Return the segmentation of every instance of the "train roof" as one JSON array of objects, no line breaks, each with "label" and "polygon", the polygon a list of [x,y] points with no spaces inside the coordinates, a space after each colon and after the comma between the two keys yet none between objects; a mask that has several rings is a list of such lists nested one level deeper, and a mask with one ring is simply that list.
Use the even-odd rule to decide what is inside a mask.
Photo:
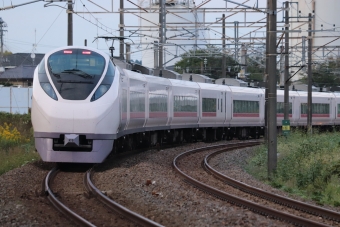
[{"label": "train roof", "polygon": [[197,82],[186,81],[173,79],[169,79],[169,80],[173,86],[180,87],[184,87],[195,88],[199,89],[200,88]]},{"label": "train roof", "polygon": [[[313,96],[316,97],[314,96],[320,97],[333,98],[335,97],[334,93],[322,92],[312,92],[312,98]],[[308,96],[308,92],[304,91],[296,91],[299,95],[299,96],[303,97],[307,97]]]},{"label": "train roof", "polygon": [[199,87],[202,89],[211,90],[226,91],[230,91],[230,90],[229,86],[222,85],[218,84],[202,83],[198,83]]},{"label": "train roof", "polygon": [[149,83],[157,83],[159,84],[171,86],[171,81],[170,83],[169,79],[161,77],[159,77],[148,75],[144,75],[146,79],[148,82]]},{"label": "train roof", "polygon": [[243,93],[260,94],[264,94],[264,90],[263,89],[255,88],[245,87],[229,86],[229,87],[231,91],[231,92],[236,93]]}]

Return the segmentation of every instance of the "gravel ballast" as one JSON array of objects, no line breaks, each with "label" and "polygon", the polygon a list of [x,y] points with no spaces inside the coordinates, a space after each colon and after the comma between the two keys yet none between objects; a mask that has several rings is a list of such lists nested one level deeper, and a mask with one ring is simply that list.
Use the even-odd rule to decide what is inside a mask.
[{"label": "gravel ballast", "polygon": [[[183,181],[173,169],[172,164],[174,157],[183,152],[198,147],[212,145],[203,143],[197,143],[161,150],[152,150],[120,158],[116,160],[110,160],[100,167],[93,177],[94,185],[114,200],[130,209],[166,226],[287,226],[288,224],[254,213],[248,210],[218,199],[195,188]],[[52,207],[46,197],[41,195],[42,182],[48,171],[52,169],[54,165],[38,161],[13,170],[0,176],[0,226],[75,226],[68,220]],[[253,148],[241,149],[222,154],[211,160],[212,165],[227,175],[235,178],[245,183],[286,196],[288,195],[256,180],[242,170],[248,156],[253,152]],[[107,223],[107,226],[114,226],[113,223]]]}]

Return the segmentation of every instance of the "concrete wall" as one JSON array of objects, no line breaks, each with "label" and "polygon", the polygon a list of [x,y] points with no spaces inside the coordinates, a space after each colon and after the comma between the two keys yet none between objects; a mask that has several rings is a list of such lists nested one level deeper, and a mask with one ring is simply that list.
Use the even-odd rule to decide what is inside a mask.
[{"label": "concrete wall", "polygon": [[26,88],[4,87],[0,87],[0,112],[26,114],[28,113],[31,106],[32,88]]}]

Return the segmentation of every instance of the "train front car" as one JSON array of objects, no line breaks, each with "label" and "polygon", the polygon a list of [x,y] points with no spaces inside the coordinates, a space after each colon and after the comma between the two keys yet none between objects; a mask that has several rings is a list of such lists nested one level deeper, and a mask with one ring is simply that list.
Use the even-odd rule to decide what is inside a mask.
[{"label": "train front car", "polygon": [[91,163],[99,163],[103,161],[111,151],[113,146],[113,142],[119,125],[119,101],[118,97],[119,77],[119,72],[115,65],[111,62],[108,55],[97,50],[87,47],[81,47],[67,46],[69,47],[60,48],[47,54],[35,70],[34,74],[31,117],[34,130],[35,146],[43,161],[50,162]]}]

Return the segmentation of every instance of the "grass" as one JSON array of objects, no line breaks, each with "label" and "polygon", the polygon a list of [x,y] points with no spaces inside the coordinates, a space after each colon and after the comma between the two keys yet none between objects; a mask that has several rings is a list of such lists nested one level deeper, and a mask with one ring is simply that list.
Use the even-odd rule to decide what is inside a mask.
[{"label": "grass", "polygon": [[258,179],[264,181],[273,186],[289,193],[298,195],[304,198],[313,200],[322,205],[327,204],[333,206],[340,206],[340,132],[326,133],[316,133],[309,135],[300,131],[294,131],[287,137],[282,137],[278,138],[278,149],[277,168],[272,179],[268,181],[267,162],[267,149],[266,145],[261,146],[256,150],[256,154],[248,160],[247,171]]},{"label": "grass", "polygon": [[40,158],[34,147],[33,131],[31,123],[31,118],[30,114],[26,114],[22,115],[18,114],[12,114],[0,112],[0,175],[13,169],[21,166],[27,163],[35,160],[39,160]]}]

